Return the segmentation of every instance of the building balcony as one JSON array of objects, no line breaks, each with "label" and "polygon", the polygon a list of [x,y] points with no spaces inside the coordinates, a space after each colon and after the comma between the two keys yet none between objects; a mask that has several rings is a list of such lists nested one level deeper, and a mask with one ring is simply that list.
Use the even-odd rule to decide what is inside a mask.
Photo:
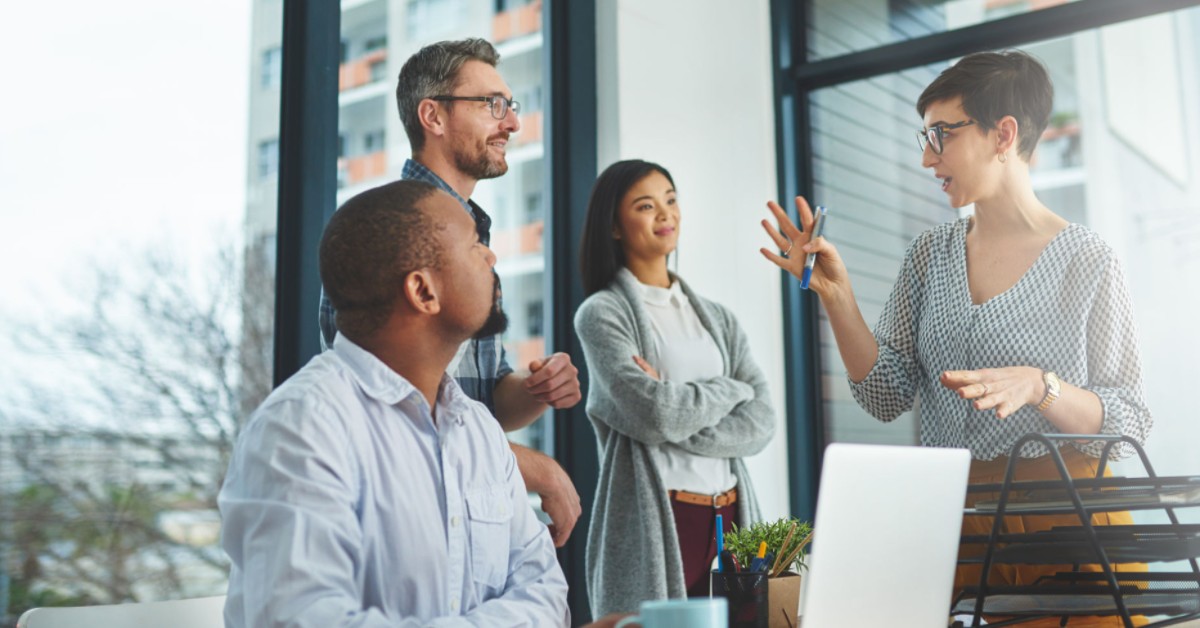
[{"label": "building balcony", "polygon": [[541,31],[542,25],[542,0],[536,0],[527,5],[497,14],[493,17],[493,31],[492,42],[497,43],[525,35]]},{"label": "building balcony", "polygon": [[545,357],[545,341],[544,337],[539,336],[513,342],[510,345],[515,356],[509,356],[508,360],[510,364],[526,367],[533,361]]},{"label": "building balcony", "polygon": [[365,54],[357,59],[341,64],[339,68],[339,91],[344,91],[372,83],[375,79],[378,65],[386,63],[387,57],[386,49],[378,49]]},{"label": "building balcony", "polygon": [[387,166],[387,154],[385,150],[350,158],[339,158],[337,163],[338,171],[337,180],[340,187],[356,184],[371,179],[383,176],[386,172]]},{"label": "building balcony", "polygon": [[521,115],[521,129],[513,138],[515,145],[520,146],[541,142],[543,138],[543,121],[544,117],[542,111],[536,111]]},{"label": "building balcony", "polygon": [[542,251],[543,245],[544,221],[540,220],[515,228],[494,230],[491,237],[490,247],[499,260],[538,253]]}]

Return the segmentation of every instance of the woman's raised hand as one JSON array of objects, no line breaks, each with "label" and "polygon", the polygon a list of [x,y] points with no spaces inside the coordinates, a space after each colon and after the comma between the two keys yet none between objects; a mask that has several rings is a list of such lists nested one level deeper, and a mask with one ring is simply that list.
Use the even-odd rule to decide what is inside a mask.
[{"label": "woman's raised hand", "polygon": [[801,232],[778,203],[770,200],[767,205],[775,218],[778,228],[765,219],[760,223],[778,248],[780,253],[764,248],[759,249],[764,257],[799,280],[803,277],[806,256],[810,253],[818,253],[809,287],[823,297],[834,287],[849,285],[846,269],[835,247],[823,237],[811,242],[809,236],[812,231],[814,220],[813,212],[804,198],[798,196],[795,200],[798,215],[804,228]]}]

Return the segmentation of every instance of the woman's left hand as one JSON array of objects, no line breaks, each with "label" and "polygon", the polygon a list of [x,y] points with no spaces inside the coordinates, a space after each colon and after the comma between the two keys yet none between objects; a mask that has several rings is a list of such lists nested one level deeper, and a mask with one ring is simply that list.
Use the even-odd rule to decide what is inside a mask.
[{"label": "woman's left hand", "polygon": [[995,409],[997,418],[1004,419],[1011,415],[1023,406],[1039,403],[1044,394],[1043,370],[1032,367],[1018,366],[1002,368],[943,372],[940,378],[940,383],[947,388],[953,390],[963,399],[974,399],[973,405],[978,410]]},{"label": "woman's left hand", "polygon": [[653,379],[657,380],[661,380],[660,376],[656,369],[640,356],[634,354],[633,359],[638,366]]}]

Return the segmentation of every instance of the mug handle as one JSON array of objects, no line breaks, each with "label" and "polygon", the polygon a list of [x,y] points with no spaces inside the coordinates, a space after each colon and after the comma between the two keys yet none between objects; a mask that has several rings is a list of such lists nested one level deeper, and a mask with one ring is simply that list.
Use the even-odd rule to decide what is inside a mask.
[{"label": "mug handle", "polygon": [[625,618],[619,621],[613,628],[623,628],[629,624],[636,623],[640,624],[641,620],[640,616],[634,615]]}]

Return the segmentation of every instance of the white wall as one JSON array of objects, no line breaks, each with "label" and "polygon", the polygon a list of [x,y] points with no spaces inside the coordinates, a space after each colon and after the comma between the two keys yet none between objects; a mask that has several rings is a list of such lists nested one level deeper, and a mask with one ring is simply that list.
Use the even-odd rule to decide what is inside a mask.
[{"label": "white wall", "polygon": [[777,437],[767,450],[747,462],[766,518],[776,518],[788,514],[788,472],[784,416],[782,307],[779,272],[757,252],[768,241],[758,222],[767,215],[765,201],[776,196],[776,166],[768,0],[749,0],[733,4],[711,0],[600,0],[597,4],[598,157],[601,170],[619,159],[640,158],[663,164],[675,178],[682,215],[679,272],[697,292],[732,309],[748,335],[754,357],[768,378],[778,419]]}]

